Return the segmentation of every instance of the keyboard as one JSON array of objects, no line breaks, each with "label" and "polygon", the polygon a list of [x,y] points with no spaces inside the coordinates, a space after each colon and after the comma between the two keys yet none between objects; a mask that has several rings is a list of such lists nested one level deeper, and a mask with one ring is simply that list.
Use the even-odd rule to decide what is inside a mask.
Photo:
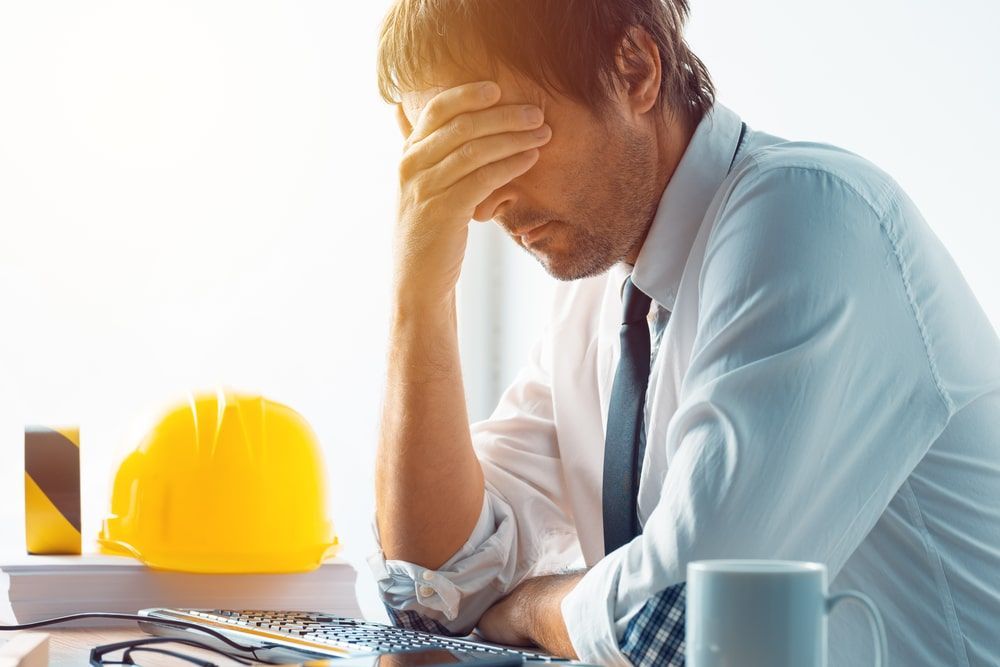
[{"label": "keyboard", "polygon": [[[570,662],[549,655],[499,646],[469,639],[449,637],[357,619],[334,616],[320,612],[249,610],[207,610],[154,608],[138,612],[154,621],[158,618],[184,621],[212,628],[237,641],[257,645],[274,645],[324,656],[346,657],[394,651],[433,648],[490,656],[518,656],[528,661],[543,662]],[[195,630],[151,624],[140,624],[145,631],[157,635],[194,638]]]}]

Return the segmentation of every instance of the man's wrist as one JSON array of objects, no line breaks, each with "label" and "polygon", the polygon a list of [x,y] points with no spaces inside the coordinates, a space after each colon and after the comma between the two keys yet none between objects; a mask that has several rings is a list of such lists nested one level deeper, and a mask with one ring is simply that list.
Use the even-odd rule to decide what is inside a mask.
[{"label": "man's wrist", "polygon": [[393,294],[392,302],[394,323],[416,321],[454,315],[457,311],[457,302],[455,290],[437,290],[414,285],[396,287]]}]

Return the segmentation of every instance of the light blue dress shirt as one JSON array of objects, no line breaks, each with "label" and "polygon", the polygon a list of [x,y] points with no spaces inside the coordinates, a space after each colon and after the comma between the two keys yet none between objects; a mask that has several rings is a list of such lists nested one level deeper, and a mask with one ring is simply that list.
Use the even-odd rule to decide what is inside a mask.
[{"label": "light blue dress shirt", "polygon": [[[893,665],[996,665],[1000,658],[1000,340],[949,255],[895,181],[862,158],[828,145],[787,141],[751,130],[732,166],[741,120],[718,104],[699,126],[664,194],[635,267],[617,265],[607,275],[560,285],[547,332],[490,419],[473,425],[473,440],[486,476],[487,492],[480,520],[466,544],[437,572],[374,554],[371,561],[387,606],[453,632],[468,632],[487,608],[525,578],[583,564],[590,569],[562,606],[571,641],[581,659],[602,664],[675,663],[682,657],[683,584],[687,562],[709,558],[768,558],[819,561],[829,567],[832,591],[854,587],[873,597],[885,616]],[[647,444],[639,493],[642,534],[606,557],[603,552],[601,488],[605,424],[617,355],[621,283],[630,272],[637,286],[672,313],[653,365],[647,397]],[[868,664],[872,650],[864,615],[847,607],[830,617],[830,665],[843,667]]]}]

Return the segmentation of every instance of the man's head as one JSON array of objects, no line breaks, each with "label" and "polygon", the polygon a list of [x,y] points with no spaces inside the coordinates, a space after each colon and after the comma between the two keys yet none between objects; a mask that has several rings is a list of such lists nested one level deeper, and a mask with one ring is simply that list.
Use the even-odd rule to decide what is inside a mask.
[{"label": "man's head", "polygon": [[400,103],[411,124],[434,94],[444,88],[485,78],[500,83],[502,104],[523,102],[540,106],[553,133],[533,168],[488,196],[475,210],[476,220],[495,219],[557,279],[574,279],[601,273],[620,260],[634,261],[662,192],[695,124],[713,104],[713,88],[703,64],[688,48],[680,31],[688,9],[684,0],[401,0],[392,7],[383,26],[379,52],[379,87],[386,100]]}]

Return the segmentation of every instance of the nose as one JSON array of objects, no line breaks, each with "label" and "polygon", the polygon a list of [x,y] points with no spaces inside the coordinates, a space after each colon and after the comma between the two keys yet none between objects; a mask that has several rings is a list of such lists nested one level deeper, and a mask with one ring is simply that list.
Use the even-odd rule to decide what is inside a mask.
[{"label": "nose", "polygon": [[507,212],[517,203],[518,197],[516,189],[511,182],[493,192],[477,207],[475,219],[480,220],[489,220],[502,216]]},{"label": "nose", "polygon": [[499,217],[504,215],[513,207],[517,200],[516,195],[512,193],[504,193],[496,207],[494,213],[494,217]]}]

